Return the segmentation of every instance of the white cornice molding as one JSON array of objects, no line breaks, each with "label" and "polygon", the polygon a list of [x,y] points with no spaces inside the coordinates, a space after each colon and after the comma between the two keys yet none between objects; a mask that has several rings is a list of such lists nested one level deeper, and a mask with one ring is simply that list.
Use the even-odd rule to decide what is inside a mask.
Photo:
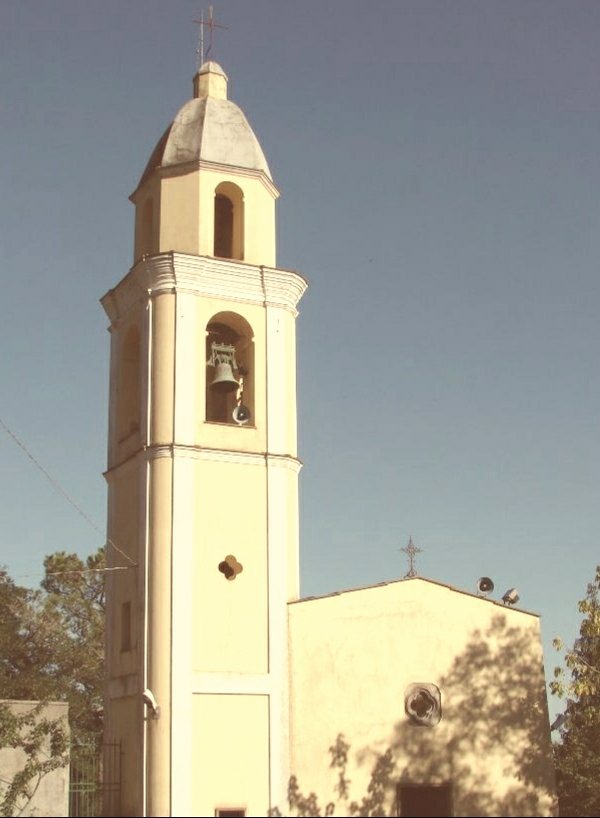
[{"label": "white cornice molding", "polygon": [[111,321],[115,323],[142,297],[179,292],[204,297],[284,309],[296,316],[298,303],[308,285],[305,279],[297,272],[205,256],[199,256],[174,252],[146,256],[139,260],[117,286],[108,292],[101,301]]},{"label": "white cornice molding", "polygon": [[297,305],[308,286],[307,281],[297,273],[276,268],[262,267],[264,285],[266,306],[273,306],[282,307],[291,311],[297,316]]},{"label": "white cornice molding", "polygon": [[[216,461],[250,465],[264,466],[265,462],[265,456],[259,453],[231,450],[226,450],[206,448],[199,446],[175,444],[172,448],[173,457],[207,461]],[[152,453],[149,458],[153,458]]]},{"label": "white cornice molding", "polygon": [[286,455],[208,448],[200,446],[177,444],[163,444],[145,447],[120,463],[114,465],[104,472],[105,479],[109,482],[125,471],[131,468],[139,461],[146,462],[162,458],[183,458],[207,461],[215,461],[247,465],[275,467],[289,469],[297,475],[302,467],[301,461],[290,455]]},{"label": "white cornice molding", "polygon": [[157,178],[166,178],[180,176],[199,171],[211,171],[230,176],[252,178],[259,180],[265,187],[275,200],[280,197],[280,192],[274,183],[263,170],[247,168],[202,160],[195,160],[176,165],[158,166],[131,194],[128,199],[135,204],[140,192],[152,181]]},{"label": "white cornice molding", "polygon": [[140,282],[138,278],[128,273],[117,285],[106,293],[100,300],[103,307],[113,326],[117,324],[134,304],[138,303],[140,299],[147,295],[140,286]]},{"label": "white cornice molding", "polygon": [[297,458],[287,455],[281,455],[267,454],[267,460],[269,467],[282,468],[288,469],[297,474],[299,473],[303,465],[302,461]]}]

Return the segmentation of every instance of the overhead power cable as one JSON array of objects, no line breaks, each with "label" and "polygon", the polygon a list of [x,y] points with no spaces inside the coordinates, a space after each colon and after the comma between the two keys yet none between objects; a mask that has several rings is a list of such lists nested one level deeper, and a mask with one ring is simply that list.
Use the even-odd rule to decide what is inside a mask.
[{"label": "overhead power cable", "polygon": [[[102,536],[105,536],[102,530],[95,522],[78,504],[60,484],[35,457],[23,442],[8,426],[0,416],[0,424],[7,433],[28,458],[45,477],[57,492],[61,494],[64,498],[94,530]],[[105,542],[112,547],[128,561],[132,567],[138,564],[124,551],[120,548],[108,537]]]}]

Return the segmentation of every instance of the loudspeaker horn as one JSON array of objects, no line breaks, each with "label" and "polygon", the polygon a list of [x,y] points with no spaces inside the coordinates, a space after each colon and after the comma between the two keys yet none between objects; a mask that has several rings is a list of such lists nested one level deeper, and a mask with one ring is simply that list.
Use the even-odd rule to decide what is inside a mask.
[{"label": "loudspeaker horn", "polygon": [[485,576],[478,578],[477,585],[477,590],[478,594],[483,595],[487,595],[493,591],[494,587],[494,583],[491,578]]},{"label": "loudspeaker horn", "polygon": [[232,413],[233,420],[238,424],[241,425],[248,423],[251,417],[251,413],[249,408],[243,404],[239,403],[234,409]]}]

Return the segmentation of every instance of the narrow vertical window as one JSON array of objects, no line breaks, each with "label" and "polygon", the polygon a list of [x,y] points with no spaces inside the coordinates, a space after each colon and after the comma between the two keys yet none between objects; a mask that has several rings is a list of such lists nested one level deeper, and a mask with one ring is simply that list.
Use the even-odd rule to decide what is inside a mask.
[{"label": "narrow vertical window", "polygon": [[121,349],[121,358],[119,364],[119,376],[117,400],[118,412],[118,438],[120,442],[140,430],[141,399],[141,381],[140,340],[139,333],[136,327],[131,327],[124,339]]},{"label": "narrow vertical window", "polygon": [[153,250],[154,215],[153,210],[153,202],[151,198],[149,198],[144,202],[143,213],[143,223],[142,227],[143,239],[142,254],[150,254]]},{"label": "narrow vertical window", "polygon": [[214,220],[214,255],[218,257],[239,260],[243,260],[244,256],[244,199],[242,190],[236,185],[230,182],[224,182],[219,184],[215,191]]},{"label": "narrow vertical window", "polygon": [[135,256],[136,260],[143,256],[154,252],[154,204],[151,197],[148,197],[137,205],[136,214],[135,243]]},{"label": "narrow vertical window", "polygon": [[131,602],[127,601],[121,605],[121,652],[126,652],[132,650],[132,641]]},{"label": "narrow vertical window", "polygon": [[216,194],[215,199],[215,224],[214,247],[214,255],[223,258],[232,258],[233,246],[233,204],[227,196],[220,194]]}]

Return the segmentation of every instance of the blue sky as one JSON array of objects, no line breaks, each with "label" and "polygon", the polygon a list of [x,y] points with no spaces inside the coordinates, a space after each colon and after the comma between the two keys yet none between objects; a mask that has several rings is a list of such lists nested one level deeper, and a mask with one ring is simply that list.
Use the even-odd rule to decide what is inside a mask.
[{"label": "blue sky", "polygon": [[[258,136],[282,194],[279,206],[279,266],[300,270],[311,281],[298,322],[298,372],[303,594],[310,595],[397,578],[408,570],[401,549],[414,537],[420,574],[473,592],[479,575],[493,577],[497,596],[516,585],[524,608],[541,613],[548,674],[557,660],[549,642],[557,634],[572,643],[580,621],[576,606],[600,559],[600,379],[599,264],[600,6],[597,2],[420,0],[297,2],[224,0],[216,5],[216,17],[230,29],[218,35],[213,55],[230,75],[230,96],[244,109]],[[127,271],[132,259],[132,206],[128,201],[157,139],[192,91],[199,2],[18,2],[0,2],[0,137],[0,254],[3,298],[0,330],[1,416],[80,506],[104,527],[108,362],[107,322],[97,300]],[[91,553],[102,541],[0,429],[1,561],[21,583],[38,583],[44,554],[60,549]]]}]

